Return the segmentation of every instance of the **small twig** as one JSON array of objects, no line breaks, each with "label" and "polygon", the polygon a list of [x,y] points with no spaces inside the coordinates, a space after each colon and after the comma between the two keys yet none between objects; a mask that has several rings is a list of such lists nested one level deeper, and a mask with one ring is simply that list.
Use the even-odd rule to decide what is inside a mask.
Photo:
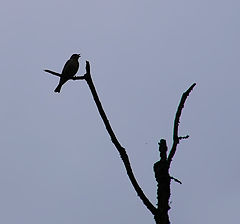
[{"label": "small twig", "polygon": [[[82,76],[74,76],[69,78],[69,80],[81,80],[85,79],[85,76],[86,74]],[[56,76],[61,77],[63,76],[59,73],[49,70],[44,70],[44,71]]]},{"label": "small twig", "polygon": [[50,70],[44,70],[44,71],[56,76],[61,77],[61,74],[58,73]]},{"label": "small twig", "polygon": [[181,114],[184,107],[185,102],[190,93],[193,89],[196,84],[197,83],[195,83],[191,85],[189,89],[185,92],[183,94],[180,101],[175,117],[173,133],[173,144],[171,150],[169,154],[168,159],[169,164],[170,164],[176,151],[177,147],[177,146],[179,143],[178,131],[180,120]]},{"label": "small twig", "polygon": [[187,139],[191,136],[187,135],[186,136],[182,136],[178,137],[180,139],[178,140]]},{"label": "small twig", "polygon": [[179,180],[173,177],[170,177],[171,179],[180,184],[181,184],[183,183]]}]

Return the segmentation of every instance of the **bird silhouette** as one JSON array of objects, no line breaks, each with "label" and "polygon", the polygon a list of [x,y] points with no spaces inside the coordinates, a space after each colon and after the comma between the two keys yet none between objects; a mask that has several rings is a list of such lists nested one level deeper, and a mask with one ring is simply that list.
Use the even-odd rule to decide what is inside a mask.
[{"label": "bird silhouette", "polygon": [[80,54],[73,54],[70,58],[65,64],[63,68],[62,73],[60,74],[50,70],[45,70],[45,71],[50,73],[53,74],[60,76],[60,80],[58,85],[54,91],[55,92],[60,93],[62,85],[65,83],[76,74],[79,68],[79,64],[78,59],[80,58]]}]

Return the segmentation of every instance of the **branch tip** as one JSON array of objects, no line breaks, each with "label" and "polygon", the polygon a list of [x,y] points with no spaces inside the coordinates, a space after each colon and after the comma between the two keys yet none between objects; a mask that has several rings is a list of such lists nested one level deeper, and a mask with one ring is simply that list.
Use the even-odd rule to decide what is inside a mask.
[{"label": "branch tip", "polygon": [[89,61],[86,61],[86,73],[90,73],[90,65]]},{"label": "branch tip", "polygon": [[170,177],[171,179],[180,184],[181,184],[183,183],[179,180],[173,177]]}]

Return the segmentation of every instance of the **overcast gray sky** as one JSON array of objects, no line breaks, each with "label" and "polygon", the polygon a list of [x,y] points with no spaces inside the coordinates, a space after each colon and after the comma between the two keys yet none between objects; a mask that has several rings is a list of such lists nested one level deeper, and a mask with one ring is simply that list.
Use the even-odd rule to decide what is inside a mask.
[{"label": "overcast gray sky", "polygon": [[0,119],[0,223],[9,224],[32,224],[123,223],[154,223],[153,217],[138,198],[129,181],[122,163],[106,132],[86,83],[82,81],[70,81],[64,85],[60,94],[53,93],[59,78],[43,72],[43,68],[60,72],[64,64],[73,53],[81,53],[79,76],[84,73],[86,60],[90,60],[92,76],[107,115],[120,141],[127,151],[135,174],[143,190],[153,203],[156,204],[156,186],[152,166],[158,159],[158,141],[164,137],[170,147],[172,135],[173,120],[181,94],[195,81],[197,85],[186,102],[181,120],[180,135],[190,134],[189,140],[182,141],[172,163],[171,174],[182,181],[183,185],[172,183],[170,219],[172,223],[237,223],[239,219],[240,182],[239,177],[239,121],[240,107],[239,102],[240,2],[236,0],[173,0],[169,1],[113,0],[64,1],[50,0],[32,1],[28,0],[16,1],[2,0],[0,11],[0,59],[1,65],[0,100],[1,104]]}]

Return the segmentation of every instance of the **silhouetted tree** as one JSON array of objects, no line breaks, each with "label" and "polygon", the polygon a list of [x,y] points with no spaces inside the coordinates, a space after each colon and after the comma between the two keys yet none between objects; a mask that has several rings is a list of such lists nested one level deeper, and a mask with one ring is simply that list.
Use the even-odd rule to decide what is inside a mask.
[{"label": "silhouetted tree", "polygon": [[[128,176],[137,194],[148,209],[152,213],[157,224],[170,224],[168,213],[170,208],[169,204],[170,192],[170,187],[171,179],[181,184],[181,182],[175,178],[170,176],[169,171],[171,163],[176,151],[178,145],[181,139],[186,139],[190,136],[178,136],[178,131],[181,114],[186,100],[190,93],[193,89],[196,84],[192,84],[189,89],[185,92],[183,94],[180,101],[175,117],[173,133],[173,143],[169,154],[167,157],[167,145],[166,140],[162,139],[159,141],[160,160],[155,163],[153,168],[155,173],[155,177],[158,184],[157,191],[157,207],[154,206],[146,196],[141,188],[138,183],[133,173],[129,159],[125,149],[120,143],[115,135],[108,119],[105,113],[92,80],[90,70],[90,65],[88,61],[86,61],[86,74],[82,76],[71,77],[68,79],[77,80],[85,80],[90,88],[93,98],[96,104],[97,108],[112,142],[118,151],[123,162]],[[62,77],[60,74],[54,72],[50,72],[51,74]],[[49,72],[49,69],[44,71]]]}]

